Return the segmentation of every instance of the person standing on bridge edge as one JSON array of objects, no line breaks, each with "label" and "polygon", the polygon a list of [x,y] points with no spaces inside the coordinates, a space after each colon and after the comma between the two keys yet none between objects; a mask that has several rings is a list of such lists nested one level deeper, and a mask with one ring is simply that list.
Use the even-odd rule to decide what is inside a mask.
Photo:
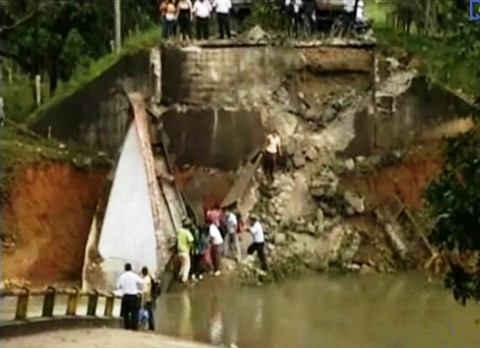
[{"label": "person standing on bridge edge", "polygon": [[191,262],[190,253],[194,240],[194,238],[190,230],[192,228],[192,224],[188,218],[183,218],[182,223],[183,227],[177,231],[177,255],[180,262],[180,268],[179,277],[182,283],[186,283],[189,277],[191,266]]},{"label": "person standing on bridge edge", "polygon": [[125,270],[119,278],[117,284],[117,288],[122,292],[121,312],[124,322],[124,328],[131,330],[138,330],[139,314],[141,299],[140,297],[143,284],[143,279],[138,275],[132,271],[132,267],[130,263],[125,263]]},{"label": "person standing on bridge edge", "polygon": [[143,283],[142,284],[142,296],[143,308],[147,311],[148,315],[148,329],[153,332],[155,328],[154,313],[154,300],[153,296],[152,289],[154,282],[154,278],[150,275],[147,267],[143,267],[142,270]]},{"label": "person standing on bridge edge", "polygon": [[213,6],[215,9],[217,17],[219,31],[220,35],[220,39],[224,39],[226,34],[226,36],[229,40],[231,38],[230,21],[230,13],[232,6],[231,0],[214,0]]},{"label": "person standing on bridge edge", "polygon": [[192,39],[191,23],[192,17],[192,12],[193,6],[191,0],[180,0],[178,3],[178,22],[181,36],[182,40],[188,40]]},{"label": "person standing on bridge edge", "polygon": [[292,28],[293,30],[293,35],[298,38],[298,33],[300,25],[301,25],[302,17],[302,13],[303,1],[301,0],[285,0],[285,6],[286,6],[289,19],[289,31],[290,33]]},{"label": "person standing on bridge edge", "polygon": [[208,40],[209,36],[209,19],[211,14],[212,8],[209,0],[196,0],[196,1],[193,7],[193,12],[195,16],[196,20],[196,32],[197,40]]}]

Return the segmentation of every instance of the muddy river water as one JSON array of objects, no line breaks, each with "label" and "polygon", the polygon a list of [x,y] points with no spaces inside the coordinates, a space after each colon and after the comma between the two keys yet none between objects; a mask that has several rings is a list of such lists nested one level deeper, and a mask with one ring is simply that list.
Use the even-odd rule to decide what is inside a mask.
[{"label": "muddy river water", "polygon": [[460,306],[440,284],[427,284],[424,276],[414,274],[390,276],[379,275],[345,276],[311,276],[265,287],[242,287],[220,279],[207,280],[193,288],[177,290],[164,296],[158,301],[157,314],[157,330],[166,334],[230,347],[267,348],[307,348],[311,347],[368,348],[453,347],[480,348],[480,305]]}]

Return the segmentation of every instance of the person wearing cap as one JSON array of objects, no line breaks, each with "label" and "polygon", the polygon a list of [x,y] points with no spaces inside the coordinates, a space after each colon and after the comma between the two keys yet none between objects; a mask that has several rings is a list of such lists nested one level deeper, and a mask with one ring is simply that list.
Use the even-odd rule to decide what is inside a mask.
[{"label": "person wearing cap", "polygon": [[194,238],[190,230],[192,225],[189,219],[185,218],[182,221],[182,226],[177,232],[177,255],[180,262],[180,266],[179,277],[182,283],[186,283],[189,277],[191,265],[190,253],[194,240]]}]

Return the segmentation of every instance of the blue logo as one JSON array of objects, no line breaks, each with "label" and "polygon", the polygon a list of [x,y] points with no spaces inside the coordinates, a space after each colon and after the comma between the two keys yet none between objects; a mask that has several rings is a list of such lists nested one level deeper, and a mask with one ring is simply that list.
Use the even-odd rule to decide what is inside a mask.
[{"label": "blue logo", "polygon": [[472,21],[476,21],[480,20],[480,0],[470,0],[470,13],[469,20]]}]

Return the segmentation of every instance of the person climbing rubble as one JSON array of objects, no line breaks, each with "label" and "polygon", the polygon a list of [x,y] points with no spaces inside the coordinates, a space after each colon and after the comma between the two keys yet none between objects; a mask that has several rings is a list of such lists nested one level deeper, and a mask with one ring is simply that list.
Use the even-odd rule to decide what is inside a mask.
[{"label": "person climbing rubble", "polygon": [[273,181],[274,179],[274,172],[276,168],[279,155],[282,156],[281,142],[281,138],[275,129],[273,132],[267,135],[267,140],[265,149],[263,155],[263,166],[265,174],[268,180]]},{"label": "person climbing rubble", "polygon": [[206,218],[209,225],[209,236],[211,244],[211,255],[213,266],[213,271],[215,276],[219,276],[221,273],[221,266],[222,248],[224,241],[222,236],[218,227],[210,218]]},{"label": "person climbing rubble", "polygon": [[241,251],[238,233],[238,225],[239,225],[236,214],[234,213],[233,209],[228,209],[225,214],[225,223],[227,231],[226,235],[225,246],[225,255],[234,258],[237,262],[241,262]]},{"label": "person climbing rubble", "polygon": [[208,236],[208,231],[204,228],[198,228],[194,227],[194,243],[192,249],[192,264],[191,277],[193,281],[202,280],[208,265],[206,261],[206,254],[209,250],[208,249],[208,245],[209,241]]},{"label": "person climbing rubble", "polygon": [[209,221],[213,222],[219,229],[221,233],[223,238],[225,237],[226,233],[224,226],[224,213],[223,211],[218,204],[215,204],[212,209],[207,210],[206,215],[206,220]]},{"label": "person climbing rubble", "polygon": [[249,231],[253,238],[253,243],[248,247],[247,251],[248,255],[252,255],[256,252],[259,259],[261,265],[261,269],[266,272],[268,268],[265,251],[265,240],[264,229],[258,218],[255,215],[250,217]]},{"label": "person climbing rubble", "polygon": [[188,218],[184,218],[182,221],[182,227],[177,232],[177,256],[180,263],[179,279],[182,283],[186,283],[188,281],[191,267],[191,263],[190,252],[194,242],[194,238],[190,230],[192,228],[192,224]]}]

